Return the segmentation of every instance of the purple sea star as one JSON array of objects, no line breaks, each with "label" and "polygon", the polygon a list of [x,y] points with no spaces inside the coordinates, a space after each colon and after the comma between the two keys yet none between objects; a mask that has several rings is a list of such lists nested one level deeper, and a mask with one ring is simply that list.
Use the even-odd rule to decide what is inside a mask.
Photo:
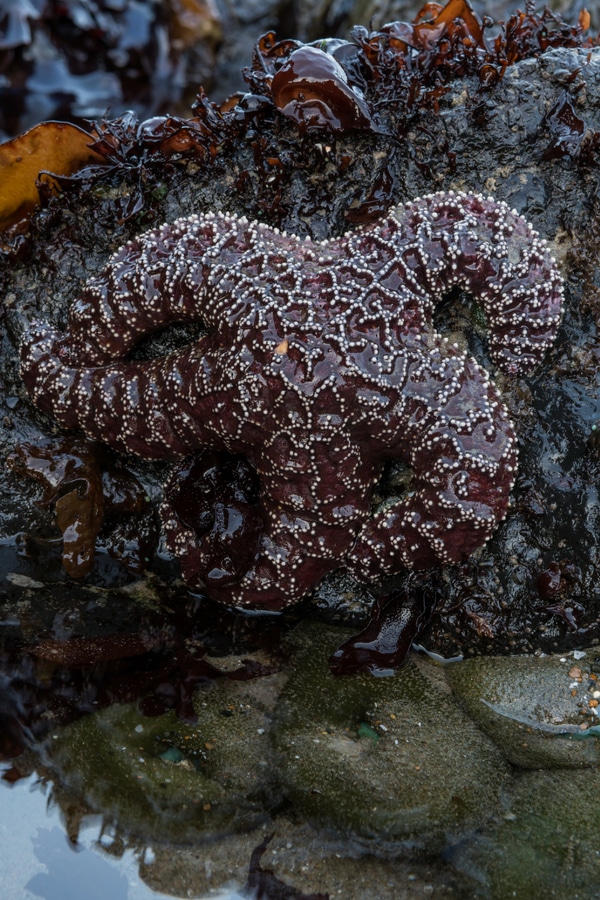
[{"label": "purple sea star", "polygon": [[[160,512],[168,546],[181,560],[184,579],[230,606],[277,610],[300,599],[328,572],[343,565],[361,579],[463,560],[490,537],[506,510],[518,458],[514,431],[488,373],[459,347],[437,333],[431,322],[435,304],[457,284],[476,297],[488,317],[490,357],[507,373],[524,374],[540,360],[554,338],[561,315],[562,283],[546,244],[508,205],[478,195],[450,192],[431,195],[392,210],[385,220],[318,244],[230,214],[194,215],[145,233],[119,250],[99,277],[93,278],[72,308],[66,333],[46,323],[34,323],[22,340],[22,377],[36,405],[67,428],[78,429],[118,450],[150,459],[178,458],[204,448],[244,457],[258,476],[258,496],[231,494],[226,515],[242,520],[248,506],[254,510],[250,559],[229,579],[212,578],[215,550],[207,551],[205,531],[182,518],[172,479]],[[126,359],[140,338],[173,322],[203,321],[208,334],[171,356],[140,362]],[[373,515],[372,493],[386,459],[399,458],[412,468],[412,486],[405,497]]]}]

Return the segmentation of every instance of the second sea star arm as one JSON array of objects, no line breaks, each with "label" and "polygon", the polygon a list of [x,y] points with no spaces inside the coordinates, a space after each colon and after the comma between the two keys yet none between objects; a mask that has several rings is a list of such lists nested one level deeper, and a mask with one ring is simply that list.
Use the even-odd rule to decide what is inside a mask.
[{"label": "second sea star arm", "polygon": [[[413,371],[405,388],[397,453],[412,469],[412,481],[405,497],[378,512],[365,523],[346,561],[347,567],[361,580],[398,572],[404,567],[420,569],[463,561],[489,538],[505,514],[517,464],[516,438],[506,411],[486,372],[473,360],[463,355],[444,360],[439,370],[444,373],[445,386],[436,380],[431,360],[441,359],[434,351],[425,363],[429,377],[422,379],[423,369]],[[454,379],[448,380],[448,366],[454,369]],[[448,383],[455,385],[448,393]]]},{"label": "second sea star arm", "polygon": [[[180,560],[185,581],[195,587],[207,590],[210,596],[230,606],[278,610],[301,599],[329,572],[339,567],[339,563],[351,546],[358,529],[368,514],[368,488],[372,482],[373,468],[370,462],[343,433],[324,435],[314,452],[302,453],[302,437],[297,435],[296,444],[301,450],[294,460],[282,455],[275,429],[265,453],[254,458],[261,488],[255,510],[262,522],[260,535],[249,555],[242,548],[230,546],[227,539],[215,541],[214,530],[195,528],[188,500],[186,514],[181,516],[173,481],[168,485],[161,512],[167,547]],[[232,517],[243,528],[246,511],[234,502],[231,506]]]},{"label": "second sea star arm", "polygon": [[421,300],[430,310],[455,286],[463,287],[484,309],[489,329],[489,344],[491,357],[505,372],[522,375],[538,364],[555,337],[560,320],[563,299],[562,280],[547,245],[527,221],[505,203],[474,194],[448,192],[426,196],[396,209],[380,229],[382,237],[394,240],[390,231],[397,227],[395,242],[404,267],[405,282],[421,296]]},{"label": "second sea star arm", "polygon": [[142,362],[115,362],[97,366],[66,365],[62,353],[65,342],[64,333],[47,324],[37,324],[31,328],[22,345],[22,354],[28,359],[24,379],[37,407],[50,415],[64,427],[84,432],[89,438],[102,441],[119,451],[150,459],[172,458],[190,453],[199,446],[223,449],[220,408],[227,402],[235,401],[231,387],[221,388],[219,357],[206,350],[202,341],[169,356]]}]

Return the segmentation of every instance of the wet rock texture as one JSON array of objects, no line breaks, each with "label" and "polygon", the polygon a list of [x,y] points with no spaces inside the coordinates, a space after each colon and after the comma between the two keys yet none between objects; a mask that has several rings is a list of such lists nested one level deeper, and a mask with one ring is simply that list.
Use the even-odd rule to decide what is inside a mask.
[{"label": "wet rock texture", "polygon": [[[0,423],[0,448],[5,459],[19,442],[37,440],[55,431],[55,426],[35,413],[25,395],[17,370],[16,347],[27,322],[37,315],[63,324],[68,304],[79,294],[83,281],[101,268],[113,250],[153,220],[169,220],[199,209],[225,209],[261,218],[301,235],[328,237],[347,230],[349,216],[355,219],[434,188],[488,191],[516,206],[553,245],[568,283],[566,312],[556,345],[532,375],[522,379],[493,374],[519,434],[520,466],[509,515],[487,546],[462,566],[442,570],[436,575],[446,599],[430,630],[429,645],[448,655],[455,652],[555,650],[597,637],[600,596],[597,587],[598,523],[596,422],[600,419],[597,320],[600,313],[594,265],[597,234],[598,170],[595,164],[594,135],[600,132],[600,52],[560,48],[510,67],[492,91],[477,92],[478,84],[467,79],[451,88],[438,115],[426,114],[411,123],[401,141],[374,132],[353,132],[327,138],[299,133],[294,123],[283,115],[271,119],[260,140],[250,126],[215,158],[208,171],[183,159],[165,169],[147,168],[147,177],[159,181],[139,215],[115,223],[115,205],[123,210],[139,187],[139,172],[121,164],[111,186],[100,184],[94,192],[70,192],[37,215],[30,240],[38,262],[6,263],[2,274],[5,330],[0,346],[0,377],[5,390],[4,415]],[[3,469],[0,478],[4,498],[0,507],[0,529],[7,540],[3,568],[11,566],[11,541],[19,531],[47,540],[54,538],[52,511],[36,509],[36,489]],[[437,326],[489,367],[485,330],[475,305],[459,295],[440,316]],[[355,619],[357,589],[333,577],[318,590],[315,605],[339,621]],[[127,460],[152,499],[158,504],[165,470]],[[139,349],[141,357],[161,353],[192,338],[186,329],[176,330]],[[381,499],[400,495],[406,486],[406,473],[390,468],[380,486]],[[26,551],[20,557],[18,572],[40,580],[44,571]],[[99,562],[89,578],[98,586],[117,576]],[[296,148],[293,160],[286,148],[293,139]]]},{"label": "wet rock texture", "polygon": [[[433,852],[442,853],[446,864],[435,874],[438,885],[454,880],[458,897],[540,896],[535,891],[543,884],[551,897],[566,897],[571,889],[582,898],[593,897],[600,871],[595,839],[600,821],[595,795],[598,787],[597,747],[600,719],[593,712],[597,681],[592,657],[550,657],[535,659],[474,660],[444,666],[415,655],[407,666],[389,678],[336,678],[327,671],[326,657],[347,632],[303,622],[289,637],[290,659],[283,672],[243,686],[223,682],[196,695],[197,725],[180,723],[171,715],[144,719],[132,705],[118,705],[88,717],[56,733],[49,744],[53,772],[68,791],[124,829],[140,836],[201,843],[221,832],[224,841],[208,851],[217,859],[239,845],[233,836],[257,825],[309,845],[310,831],[299,838],[288,817],[290,810],[329,837],[297,873],[298,849],[290,842],[277,853],[278,874],[291,871],[302,890],[331,890],[341,884],[345,896],[352,896],[352,868],[336,875],[318,862],[339,851],[341,839],[351,843],[355,852],[415,862]],[[188,886],[209,888],[210,874],[199,875],[197,861],[192,860]],[[160,890],[159,867],[145,875]]]},{"label": "wet rock texture", "polygon": [[200,721],[197,726],[185,725],[171,713],[153,718],[144,717],[133,704],[116,704],[96,715],[83,719],[57,734],[51,744],[53,759],[61,774],[61,780],[79,793],[95,808],[103,811],[106,820],[148,838],[183,842],[248,830],[263,822],[280,801],[280,789],[274,777],[267,731],[269,706],[276,691],[276,675],[266,685],[256,681],[252,686],[232,691],[219,684],[197,700]]},{"label": "wet rock texture", "polygon": [[443,842],[448,829],[461,831],[486,817],[508,772],[498,751],[457,707],[441,683],[432,683],[413,662],[391,679],[359,675],[348,678],[323,678],[328,652],[339,634],[315,626],[304,629],[296,668],[282,695],[275,714],[274,736],[287,793],[312,823],[340,827],[346,832],[382,848],[387,844],[404,844],[412,848],[433,847]]},{"label": "wet rock texture", "polygon": [[587,661],[577,662],[571,658],[512,658],[506,669],[501,658],[482,657],[448,669],[448,679],[459,702],[477,724],[501,750],[511,764],[525,768],[594,766],[599,764],[600,745],[593,735],[597,733],[596,716],[600,694],[595,674]]},{"label": "wet rock texture", "polygon": [[506,795],[496,825],[480,838],[476,838],[456,856],[456,867],[472,872],[479,883],[473,890],[472,896],[497,900],[511,896],[581,897],[587,899],[596,896],[600,871],[596,835],[600,820],[597,807],[589,801],[599,788],[599,772],[595,769],[583,772],[547,771],[532,771],[519,774]]},{"label": "wet rock texture", "polygon": [[[465,897],[533,896],[541,884],[546,897],[596,897],[599,880],[595,673],[599,637],[598,536],[600,301],[597,262],[599,208],[600,51],[558,49],[508,68],[502,80],[484,92],[474,77],[455,83],[438,106],[403,123],[388,121],[397,131],[302,134],[290,118],[272,111],[260,126],[242,106],[235,140],[224,144],[210,164],[177,157],[169,161],[120,159],[107,181],[48,202],[34,218],[26,249],[1,263],[0,357],[0,570],[1,650],[9,634],[26,643],[47,635],[55,639],[135,630],[140,612],[132,579],[101,547],[83,584],[69,581],[61,562],[63,548],[52,508],[39,506],[40,488],[2,465],[17,444],[64,437],[30,406],[18,375],[17,346],[27,322],[38,315],[64,326],[67,306],[120,245],[152,225],[211,208],[249,215],[303,236],[328,238],[398,202],[438,189],[483,190],[509,202],[552,242],[567,284],[566,312],[556,346],[533,376],[517,379],[494,376],[519,435],[520,469],[507,518],[488,545],[463,565],[433,575],[445,598],[422,643],[443,654],[555,652],[551,658],[471,660],[447,670],[415,661],[389,679],[332,678],[324,661],[348,634],[310,625],[291,639],[286,688],[278,676],[265,676],[266,700],[228,682],[199,696],[199,724],[182,726],[172,715],[144,720],[132,704],[115,706],[57,731],[52,772],[95,809],[102,808],[133,832],[201,841],[207,833],[274,822],[300,849],[276,842],[267,862],[307,891],[344,889],[346,896],[397,898],[412,895],[404,874]],[[236,834],[186,857],[185,891],[214,888],[205,860],[212,858],[224,884],[231,875],[231,855],[263,840],[263,830],[243,838]],[[301,612],[356,624],[369,602],[347,578],[330,577]],[[477,310],[467,298],[454,297],[436,325],[489,367],[485,332]],[[32,684],[55,665],[45,660],[0,675],[0,723],[15,713],[2,704],[17,690],[20,715]],[[340,870],[339,856],[351,851],[390,854],[445,850],[430,872],[423,863],[373,865],[373,856]],[[166,472],[159,467],[123,459],[156,508]],[[138,349],[139,359],[165,352],[194,337],[180,328]],[[143,874],[156,888],[174,886],[171,849]],[[407,473],[390,469],[380,485],[381,500],[403,493]],[[346,841],[327,845],[296,820],[303,816]],[[149,566],[171,580],[178,574],[159,553]],[[584,648],[587,656],[575,660],[572,648]],[[148,601],[158,615],[161,599]]]}]

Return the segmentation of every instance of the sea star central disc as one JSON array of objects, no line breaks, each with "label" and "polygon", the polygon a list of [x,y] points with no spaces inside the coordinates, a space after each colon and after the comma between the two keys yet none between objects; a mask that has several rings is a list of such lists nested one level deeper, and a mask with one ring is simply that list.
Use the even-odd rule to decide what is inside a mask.
[{"label": "sea star central disc", "polygon": [[[435,304],[457,284],[475,296],[487,315],[490,357],[507,373],[522,374],[535,365],[553,340],[561,316],[562,282],[546,245],[523,219],[502,203],[478,195],[447,193],[428,196],[394,209],[385,220],[323,243],[301,240],[270,227],[230,215],[191,216],[138,237],[116,253],[103,273],[91,280],[71,310],[66,333],[44,323],[33,323],[22,344],[22,376],[35,403],[65,427],[79,429],[121,451],[151,459],[184,457],[199,450],[222,451],[246,459],[258,477],[257,495],[232,493],[225,506],[232,518],[252,507],[252,552],[239,548],[245,566],[228,579],[213,577],[215,551],[208,548],[206,533],[181,519],[171,484],[160,512],[169,548],[181,559],[184,578],[228,605],[277,610],[300,599],[328,572],[343,565],[363,580],[400,570],[461,561],[487,540],[506,511],[517,459],[515,433],[489,375],[474,359],[436,332],[431,321]],[[171,323],[202,320],[208,334],[172,355],[143,362],[127,360],[138,339]],[[372,490],[387,459],[400,458],[412,468],[412,486],[405,498],[372,515]]]}]

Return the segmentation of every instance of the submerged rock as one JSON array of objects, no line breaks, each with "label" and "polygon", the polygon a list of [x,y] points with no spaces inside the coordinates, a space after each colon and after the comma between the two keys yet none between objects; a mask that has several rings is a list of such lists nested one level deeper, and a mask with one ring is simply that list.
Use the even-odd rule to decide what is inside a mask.
[{"label": "submerged rock", "polygon": [[600,856],[598,852],[598,833],[600,826],[600,810],[597,799],[600,788],[600,773],[596,771],[556,771],[524,772],[515,779],[505,796],[504,814],[494,829],[474,839],[459,849],[453,861],[456,867],[475,878],[481,884],[470,896],[489,900],[504,900],[508,897],[596,900],[600,883]]},{"label": "submerged rock", "polygon": [[275,686],[257,683],[249,685],[218,684],[197,696],[199,724],[192,725],[181,722],[171,713],[153,718],[144,717],[134,704],[116,705],[86,717],[58,732],[51,743],[51,756],[61,780],[93,808],[102,811],[106,821],[117,821],[122,829],[150,838],[182,842],[242,831],[256,826],[268,817],[268,810],[278,803],[279,795],[274,780],[270,748],[266,734],[267,706],[263,700]]},{"label": "submerged rock", "polygon": [[573,657],[519,658],[502,658],[482,657],[451,667],[448,671],[449,680],[457,698],[471,717],[496,744],[506,759],[514,765],[525,767],[592,766],[600,763],[600,746],[595,731],[600,721],[594,714],[600,695],[596,677],[584,660],[574,662]]},{"label": "submerged rock", "polygon": [[367,843],[374,852],[442,846],[449,830],[455,833],[483,821],[495,806],[508,770],[496,748],[462,712],[442,684],[433,681],[413,662],[391,677],[377,678],[367,675],[337,678],[328,673],[327,658],[348,633],[307,623],[299,627],[294,634],[297,645],[294,669],[276,708],[273,732],[284,792],[312,823],[328,826]]}]

